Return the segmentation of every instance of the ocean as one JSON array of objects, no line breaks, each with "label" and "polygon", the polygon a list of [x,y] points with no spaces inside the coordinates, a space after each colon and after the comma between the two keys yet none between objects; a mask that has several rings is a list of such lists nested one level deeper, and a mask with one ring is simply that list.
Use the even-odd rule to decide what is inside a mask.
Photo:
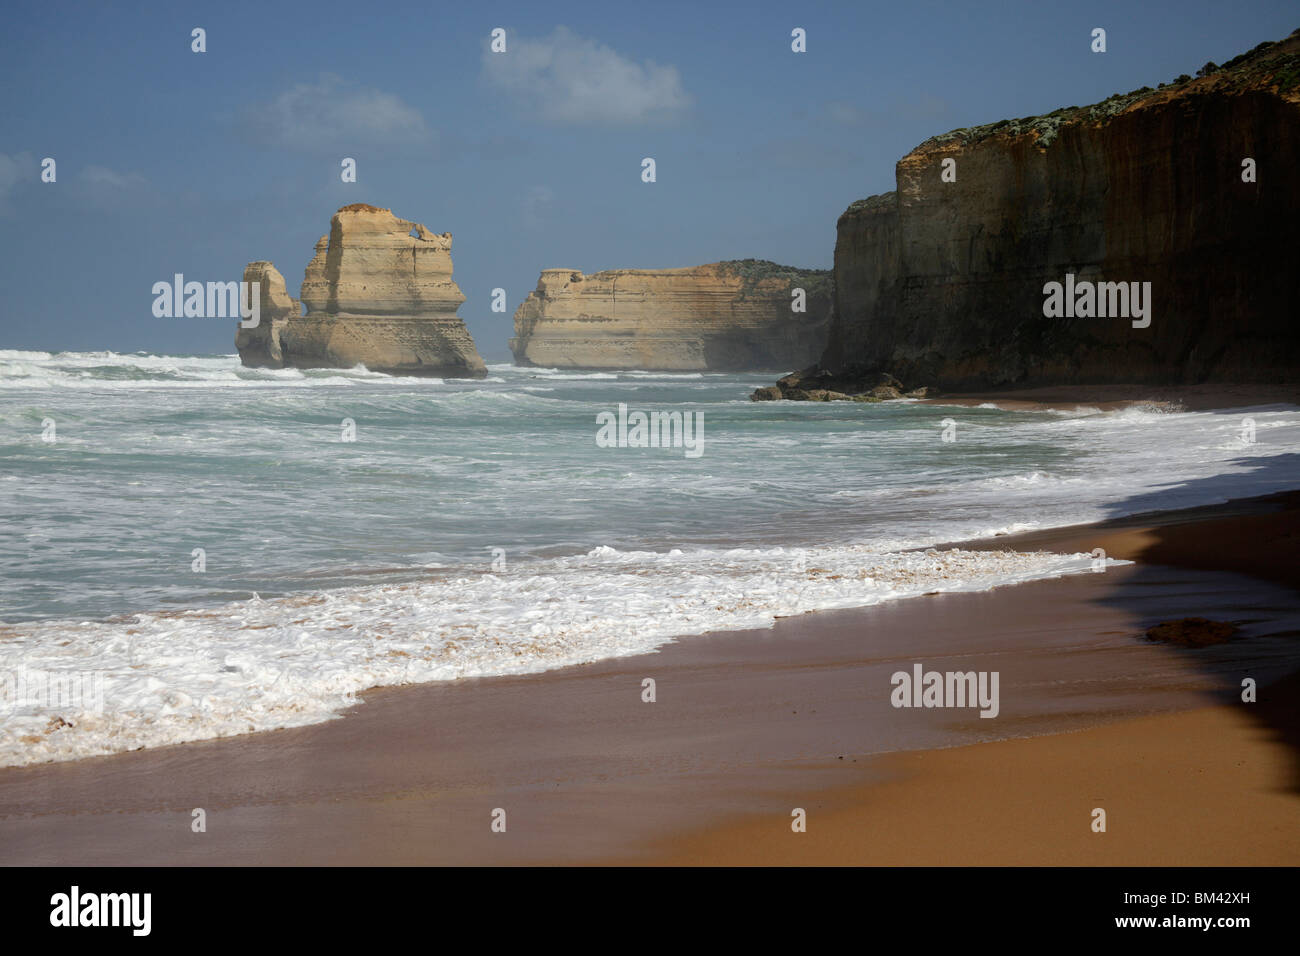
[{"label": "ocean", "polygon": [[[773,375],[581,372],[491,364],[485,381],[395,378],[363,370],[246,370],[236,357],[0,351],[0,765],[37,763],[317,722],[337,717],[367,687],[538,671],[638,653],[713,630],[768,626],[776,617],[1092,571],[1096,556],[933,549],[939,544],[1286,490],[1297,485],[1300,417],[1291,405],[1192,413],[1154,409],[1026,411],[920,404],[750,402],[747,395]],[[698,456],[681,447],[620,447],[597,441],[602,415],[616,415],[679,412],[702,424]]]}]

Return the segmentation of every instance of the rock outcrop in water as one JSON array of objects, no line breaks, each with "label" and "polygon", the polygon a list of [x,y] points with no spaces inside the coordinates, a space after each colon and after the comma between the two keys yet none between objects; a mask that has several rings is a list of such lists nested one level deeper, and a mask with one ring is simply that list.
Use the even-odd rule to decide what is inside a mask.
[{"label": "rock outcrop in water", "polygon": [[[1300,34],[1299,30],[1284,41],[1264,44],[1220,67],[1208,63],[1198,76],[1118,95],[1093,106],[951,132],[922,143],[896,165],[897,190],[853,203],[839,219],[834,264],[834,322],[821,364],[787,386],[864,392],[888,372],[908,384],[959,390],[1099,383],[1190,384],[1206,382],[1273,383],[1291,381],[1300,362],[1300,268]],[[1149,325],[1137,328],[1128,317],[1046,317],[1044,284],[1067,283],[1067,273],[1077,282],[1150,283]],[[956,179],[941,178],[947,160]]]},{"label": "rock outcrop in water", "polygon": [[361,363],[371,370],[395,374],[447,377],[482,377],[487,371],[466,328],[455,312],[465,298],[452,278],[451,233],[433,234],[423,225],[398,218],[390,211],[363,204],[342,207],[331,220],[331,232],[316,243],[315,255],[306,268],[300,296],[308,311],[304,317],[298,301],[287,296],[282,275],[268,261],[251,262],[245,271],[245,281],[261,281],[262,313],[259,328],[237,330],[236,345],[244,365],[271,367],[352,367]]},{"label": "rock outcrop in water", "polygon": [[[825,270],[800,270],[758,260],[738,260],[695,267],[659,270],[610,270],[587,275],[572,269],[544,269],[536,287],[514,313],[515,335],[510,344],[517,364],[564,368],[728,371],[801,367],[816,359],[824,347],[829,326],[830,274]],[[795,289],[804,289],[803,312],[794,311]]]},{"label": "rock outcrop in water", "polygon": [[283,276],[270,261],[261,260],[249,263],[245,268],[243,279],[245,283],[258,283],[260,291],[260,322],[256,327],[247,329],[242,327],[236,331],[236,344],[243,364],[265,367],[283,367],[284,363],[280,342],[289,318],[302,315],[301,302],[288,295]]}]

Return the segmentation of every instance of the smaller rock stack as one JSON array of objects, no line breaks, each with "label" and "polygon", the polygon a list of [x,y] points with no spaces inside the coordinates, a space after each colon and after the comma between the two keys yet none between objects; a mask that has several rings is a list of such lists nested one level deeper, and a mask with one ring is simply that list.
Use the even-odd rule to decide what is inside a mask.
[{"label": "smaller rock stack", "polygon": [[259,328],[237,330],[236,345],[244,365],[268,367],[364,367],[391,374],[443,377],[483,377],[487,370],[457,310],[466,299],[452,278],[451,233],[434,234],[423,225],[396,217],[390,210],[355,203],[340,209],[331,220],[331,232],[317,241],[315,255],[305,270],[301,296],[308,313],[302,316],[299,301],[288,297],[282,276],[269,261],[252,262],[245,270],[245,281],[261,281],[262,319]]}]

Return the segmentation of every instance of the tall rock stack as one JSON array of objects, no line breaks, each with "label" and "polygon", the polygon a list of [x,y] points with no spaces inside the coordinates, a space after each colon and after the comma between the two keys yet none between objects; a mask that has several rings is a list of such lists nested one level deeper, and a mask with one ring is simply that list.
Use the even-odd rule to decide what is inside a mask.
[{"label": "tall rock stack", "polygon": [[515,335],[510,344],[517,364],[564,368],[690,371],[725,371],[798,368],[813,362],[824,348],[829,324],[830,272],[795,269],[760,260],[742,260],[685,268],[657,270],[611,270],[588,275],[573,269],[547,269],[541,273],[537,287],[514,313]]},{"label": "tall rock stack", "polygon": [[[466,299],[452,278],[451,233],[433,234],[424,225],[398,218],[389,210],[355,203],[340,209],[332,218],[330,234],[317,241],[315,255],[306,268],[301,295],[308,311],[304,317],[296,310],[267,322],[266,301],[263,312],[264,331],[240,329],[235,340],[244,364],[277,367],[350,367],[361,364],[371,370],[394,374],[445,377],[483,377],[487,370],[456,310]],[[245,273],[266,275],[273,290],[277,280],[283,299],[283,279],[270,263],[251,263]]]}]

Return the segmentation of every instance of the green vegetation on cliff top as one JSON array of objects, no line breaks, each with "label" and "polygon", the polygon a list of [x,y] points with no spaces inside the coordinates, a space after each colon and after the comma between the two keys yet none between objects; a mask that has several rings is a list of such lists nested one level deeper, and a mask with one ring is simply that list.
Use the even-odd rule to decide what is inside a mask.
[{"label": "green vegetation on cliff top", "polygon": [[896,199],[896,191],[891,191],[885,193],[871,196],[852,202],[843,215],[854,213],[876,208],[893,207]]},{"label": "green vegetation on cliff top", "polygon": [[809,297],[831,294],[832,270],[801,269],[765,260],[743,259],[726,261],[718,263],[724,273],[732,277],[742,277],[741,297],[752,294],[761,280],[775,279],[785,282],[789,288],[796,286],[803,287]]},{"label": "green vegetation on cliff top", "polygon": [[[1037,132],[1037,147],[1046,149],[1056,138],[1062,125],[1068,122],[1103,121],[1122,112],[1134,103],[1154,93],[1178,90],[1193,82],[1193,77],[1184,73],[1168,84],[1161,83],[1158,89],[1148,87],[1112,96],[1102,102],[1085,107],[1064,107],[1042,116],[1003,120],[981,126],[958,129],[930,138],[912,152],[955,141],[964,146],[979,142],[998,133],[1014,136]],[[1300,28],[1283,41],[1267,41],[1219,66],[1210,61],[1197,71],[1197,78],[1217,77],[1214,89],[1231,91],[1275,85],[1280,93],[1287,93],[1300,85]],[[896,193],[892,191],[858,200],[849,204],[842,217],[879,208],[892,208],[896,202]]]},{"label": "green vegetation on cliff top", "polygon": [[[956,129],[926,140],[914,152],[956,141],[961,146],[972,145],[997,134],[1015,136],[1037,133],[1037,147],[1046,149],[1054,141],[1064,124],[1082,122],[1103,122],[1121,113],[1137,102],[1153,94],[1179,90],[1194,82],[1194,78],[1184,74],[1168,84],[1160,84],[1159,88],[1144,87],[1125,93],[1118,93],[1098,103],[1082,107],[1074,106],[1061,108],[1045,115],[1003,120],[975,127]],[[1216,77],[1214,88],[1219,93],[1275,85],[1283,94],[1300,85],[1300,52],[1295,41],[1300,35],[1298,28],[1284,41],[1267,41],[1219,66],[1210,61],[1197,72],[1197,79]],[[1289,49],[1279,51],[1273,49],[1283,45]]]}]

